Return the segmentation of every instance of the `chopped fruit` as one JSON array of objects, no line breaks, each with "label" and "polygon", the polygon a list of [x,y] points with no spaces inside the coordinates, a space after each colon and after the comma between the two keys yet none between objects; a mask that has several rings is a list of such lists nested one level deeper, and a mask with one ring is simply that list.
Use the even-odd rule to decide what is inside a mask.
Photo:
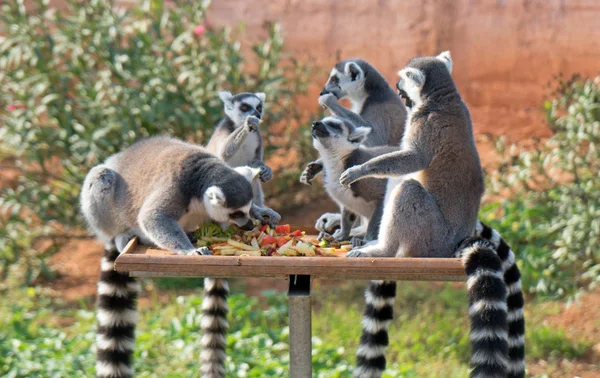
[{"label": "chopped fruit", "polygon": [[274,237],[269,235],[265,235],[267,236],[264,236],[260,244],[261,247],[267,245],[272,244],[277,242],[277,239]]},{"label": "chopped fruit", "polygon": [[291,239],[285,236],[278,237],[276,242],[278,247],[280,247],[284,245],[290,241]]},{"label": "chopped fruit", "polygon": [[323,241],[319,243],[316,238],[307,236],[305,232],[296,229],[292,233],[290,224],[281,225],[272,228],[267,225],[261,226],[257,224],[253,230],[247,231],[242,231],[232,226],[223,231],[220,227],[213,224],[205,224],[195,233],[197,237],[199,246],[207,246],[214,255],[227,256],[343,256],[352,247],[346,242],[331,242]]},{"label": "chopped fruit", "polygon": [[278,234],[288,234],[291,232],[291,228],[289,224],[284,224],[286,225],[280,225],[276,226],[275,231]]}]

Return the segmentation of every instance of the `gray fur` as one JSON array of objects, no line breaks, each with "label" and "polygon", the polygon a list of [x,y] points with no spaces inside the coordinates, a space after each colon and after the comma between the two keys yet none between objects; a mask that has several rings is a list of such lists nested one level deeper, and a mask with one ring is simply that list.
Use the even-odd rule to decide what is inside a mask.
[{"label": "gray fur", "polygon": [[252,198],[252,188],[250,182],[253,178],[251,169],[246,166],[233,170],[201,146],[166,137],[155,137],[141,141],[110,157],[102,164],[93,168],[86,176],[80,198],[82,212],[92,230],[105,243],[115,242],[120,251],[131,237],[138,236],[144,242],[182,254],[208,254],[207,248],[195,249],[184,232],[194,231],[203,221],[231,222],[245,228],[253,226],[249,214]]},{"label": "gray fur", "polygon": [[[460,242],[471,235],[475,227],[481,198],[484,188],[482,169],[474,140],[470,114],[459,94],[450,73],[451,62],[445,62],[438,57],[422,57],[411,60],[405,69],[401,70],[398,88],[403,97],[408,97],[412,106],[405,134],[400,147],[397,151],[376,157],[363,164],[347,169],[340,178],[342,185],[347,186],[366,178],[389,178],[382,221],[377,242],[350,252],[350,256],[450,257]],[[425,80],[421,84],[411,79],[421,74]]]},{"label": "gray fur", "polygon": [[[259,128],[260,120],[262,116],[265,97],[265,93],[252,93],[246,92],[233,95],[228,92],[219,92],[219,97],[223,100],[225,116],[217,126],[207,145],[207,149],[215,154],[232,167],[245,166],[260,168],[260,179],[263,183],[272,179],[272,170],[263,162],[263,149],[262,138]],[[280,215],[271,209],[264,207],[264,196],[261,184],[255,180],[252,184],[254,197],[251,215],[259,220],[273,225],[279,223]],[[244,105],[248,110],[241,109]]]},{"label": "gray fur", "polygon": [[[404,131],[406,116],[405,106],[381,74],[369,63],[361,59],[349,59],[337,63],[332,70],[329,78],[320,94],[319,104],[330,111],[333,115],[350,121],[355,125],[371,127],[372,130],[362,143],[367,147],[384,146],[397,146],[400,142]],[[318,160],[308,164],[301,177],[301,182],[307,184],[323,170],[322,161]],[[352,106],[352,110],[346,109],[337,101],[348,97]],[[335,220],[322,219],[325,215],[318,219],[324,224],[334,224]],[[380,223],[376,220],[371,227],[374,227]]]},{"label": "gray fur", "polygon": [[[313,145],[320,153],[323,164],[323,182],[326,190],[330,196],[339,205],[341,210],[340,229],[334,233],[333,238],[338,241],[347,240],[351,233],[351,227],[356,216],[370,220],[377,207],[381,206],[385,194],[386,180],[382,179],[370,179],[358,182],[345,189],[339,182],[339,177],[344,170],[355,165],[361,164],[384,152],[396,148],[384,147],[373,148],[365,147],[362,143],[371,129],[363,127],[357,127],[349,120],[336,117],[327,117],[322,120],[314,122],[312,127]],[[367,240],[377,237],[377,232],[370,235],[367,231]],[[327,219],[321,221],[327,224]]]}]

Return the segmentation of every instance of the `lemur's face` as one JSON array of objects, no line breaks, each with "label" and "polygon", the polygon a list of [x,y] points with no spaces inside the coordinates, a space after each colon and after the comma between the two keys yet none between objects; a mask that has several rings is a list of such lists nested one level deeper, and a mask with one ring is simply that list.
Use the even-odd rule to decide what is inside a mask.
[{"label": "lemur's face", "polygon": [[254,227],[254,223],[249,213],[252,204],[252,200],[240,207],[228,207],[228,202],[223,190],[217,186],[211,186],[205,191],[203,202],[208,216],[214,221],[218,223],[232,223],[244,230],[252,230]]},{"label": "lemur's face", "polygon": [[426,71],[435,76],[436,72],[445,72],[445,76],[452,71],[452,60],[449,52],[447,51],[435,57],[422,57],[411,60],[407,66],[398,72],[400,79],[396,85],[399,95],[404,102],[407,108],[413,110],[423,102],[423,98],[422,91],[427,79]]},{"label": "lemur's face", "polygon": [[224,104],[224,109],[225,113],[238,127],[242,125],[248,116],[254,116],[261,119],[263,113],[263,109],[265,97],[265,93],[250,93],[246,92],[235,95],[233,95],[229,92],[219,92],[219,96]]},{"label": "lemur's face", "polygon": [[323,149],[339,151],[344,151],[353,149],[357,147],[371,131],[371,127],[357,127],[336,117],[327,117],[321,120],[313,122],[311,132],[313,139],[313,146],[320,151]]},{"label": "lemur's face", "polygon": [[348,61],[340,62],[331,70],[329,78],[320,94],[321,95],[331,93],[338,99],[348,98],[357,100],[362,97],[365,75],[363,70],[358,63],[351,60]]},{"label": "lemur's face", "polygon": [[406,67],[398,72],[400,79],[396,85],[399,94],[408,109],[413,109],[413,107],[417,107],[422,103],[421,94],[421,90],[425,82],[425,74],[416,68]]}]

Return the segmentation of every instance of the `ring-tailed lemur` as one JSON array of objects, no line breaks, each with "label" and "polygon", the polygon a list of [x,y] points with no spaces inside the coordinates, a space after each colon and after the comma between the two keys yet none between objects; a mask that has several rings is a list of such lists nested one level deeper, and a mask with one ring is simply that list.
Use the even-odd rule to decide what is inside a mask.
[{"label": "ring-tailed lemur", "polygon": [[[333,238],[338,241],[347,240],[351,234],[352,218],[358,215],[368,222],[385,195],[386,180],[380,179],[365,180],[354,184],[349,188],[340,185],[339,178],[342,172],[349,167],[364,163],[374,157],[397,148],[388,146],[380,147],[365,147],[362,143],[366,136],[373,130],[369,127],[356,126],[349,120],[336,117],[327,117],[321,120],[313,122],[312,129],[313,145],[318,152],[323,163],[323,181],[325,189],[330,196],[339,206],[341,210],[341,227],[333,234]],[[377,238],[377,228],[369,227],[367,231],[367,238]]]},{"label": "ring-tailed lemur", "polygon": [[[260,181],[265,182],[272,178],[272,170],[263,162],[263,150],[262,139],[258,125],[262,117],[265,98],[265,93],[252,93],[246,92],[233,95],[229,92],[222,91],[218,94],[224,104],[224,117],[217,127],[208,143],[207,148],[215,153],[229,165],[233,167],[240,166],[251,166],[260,169]],[[225,357],[226,335],[228,327],[226,316],[228,311],[227,298],[229,292],[227,279],[219,278],[205,278],[204,285],[203,315],[201,325],[203,336],[201,342],[201,377],[214,378],[225,376]],[[252,216],[272,226],[280,222],[281,216],[270,208],[263,208],[264,198],[260,182],[256,179],[253,183],[254,201],[251,211]]]},{"label": "ring-tailed lemur", "polygon": [[378,241],[349,252],[349,256],[388,257],[448,257],[452,255],[457,245],[472,234],[477,222],[477,214],[484,188],[482,169],[474,140],[470,115],[456,88],[450,72],[451,61],[448,53],[437,57],[414,58],[399,74],[401,78],[397,85],[402,97],[406,99],[410,112],[401,146],[398,150],[376,157],[365,163],[347,169],[340,178],[340,183],[346,187],[364,178],[388,178],[384,211]]},{"label": "ring-tailed lemur", "polygon": [[[349,59],[337,63],[331,71],[328,79],[320,94],[319,104],[328,110],[332,115],[349,120],[355,125],[372,127],[372,131],[365,139],[363,144],[368,147],[383,146],[387,145],[396,146],[400,143],[404,131],[406,116],[405,106],[381,74],[369,63],[361,59]],[[342,221],[339,214],[325,213],[318,219],[315,226],[319,231],[330,233]],[[302,175],[300,181],[310,185],[311,180],[323,170],[323,163],[321,159],[309,163]],[[345,98],[350,99],[352,110],[346,109],[337,101]],[[373,221],[378,225],[381,209],[378,209],[377,216]]]},{"label": "ring-tailed lemur", "polygon": [[[517,265],[515,255],[509,246],[501,237],[497,231],[478,221],[475,236],[489,241],[493,245],[502,264],[502,272],[507,293],[506,301],[507,307],[508,337],[508,362],[507,366],[508,378],[525,378],[525,347],[524,342],[525,330],[524,307],[524,299],[521,287],[521,275]],[[476,367],[476,361],[472,361],[472,365]],[[475,353],[475,347],[472,352]]]},{"label": "ring-tailed lemur", "polygon": [[[225,117],[217,126],[207,145],[207,149],[215,154],[232,167],[247,166],[260,168],[260,181],[265,182],[272,178],[272,170],[263,162],[263,150],[262,139],[258,125],[262,116],[265,97],[265,93],[250,93],[246,92],[233,95],[229,92],[223,91],[217,93],[224,104]],[[277,224],[281,218],[279,214],[268,208],[263,209],[264,199],[262,188],[260,182],[254,180],[253,184],[254,198],[251,213],[255,218],[272,225]]]},{"label": "ring-tailed lemur", "polygon": [[199,224],[209,220],[234,223],[243,229],[252,229],[254,225],[249,213],[252,202],[252,182],[259,173],[258,169],[247,167],[232,168],[200,146],[167,137],[155,137],[137,143],[110,157],[102,164],[91,169],[83,184],[80,200],[82,212],[89,226],[105,245],[98,290],[97,377],[132,377],[131,361],[134,345],[134,332],[137,319],[136,301],[140,288],[134,277],[113,271],[114,261],[130,239],[136,235],[143,242],[186,255],[210,253],[206,247],[197,248],[192,245],[185,232],[195,230]]},{"label": "ring-tailed lemur", "polygon": [[[361,377],[379,377],[385,368],[384,350],[388,339],[387,328],[392,318],[393,304],[396,286],[395,282],[384,281],[371,283],[365,295],[367,305],[363,319],[363,333],[361,337],[361,344],[357,353],[357,368],[355,375]],[[488,239],[497,250],[497,254],[501,261],[505,284],[509,293],[507,298],[509,333],[509,369],[512,373],[511,377],[524,377],[524,359],[523,336],[524,331],[523,308],[523,299],[520,287],[520,275],[512,252],[497,233],[477,222],[477,236]],[[448,52],[439,55],[436,59],[424,58],[414,60],[408,65],[414,64],[423,77],[416,78],[422,82],[420,87],[400,82],[399,87],[401,95],[407,100],[407,105],[413,108],[408,122],[423,122],[423,113],[430,112],[429,117],[424,119],[440,124],[440,105],[444,106],[455,101],[458,94],[453,84],[449,85],[448,78],[439,82],[425,84],[425,77],[434,78],[441,72],[442,77],[447,75],[437,61],[443,62],[449,73],[452,63]],[[479,357],[486,356],[497,361],[488,361],[490,366],[502,365],[502,340],[495,346],[491,346],[495,353],[487,354],[477,342],[478,323],[474,322],[473,329],[475,333],[473,345],[473,376],[477,376],[477,366],[486,364]],[[471,205],[467,205],[466,213],[476,220],[476,211],[471,207],[478,207],[479,194],[483,189],[476,152],[471,145],[472,161],[471,165],[474,184],[468,190],[474,191]],[[458,97],[459,111],[464,112],[463,129],[462,136],[468,140],[472,140],[470,121],[467,110]],[[397,184],[395,190],[388,195],[387,201],[397,201],[386,206],[386,211],[398,209],[403,186]],[[403,147],[422,148],[416,139],[409,137],[415,133],[412,125],[407,125],[407,135],[403,142]],[[411,206],[423,203],[426,198],[424,189],[420,189],[418,196],[408,196]],[[445,179],[436,183],[430,176],[417,175],[427,186],[450,182]],[[424,237],[428,237],[430,228],[445,224],[433,219],[434,223],[422,228]],[[448,122],[448,127],[443,127],[446,123],[442,121],[442,127],[438,135],[443,136],[445,131],[457,123],[455,118],[453,122]],[[416,252],[421,255],[437,255],[433,249],[426,251],[416,248]],[[380,233],[389,232],[390,227],[398,227],[391,223],[382,225]],[[412,159],[415,155],[407,154],[403,155],[396,153],[398,159]],[[415,189],[414,175],[404,179],[412,181],[408,189]],[[396,221],[404,221],[403,214],[394,214]],[[467,226],[464,230],[465,236],[470,236],[472,228]],[[399,244],[393,254],[412,251],[401,250]],[[433,96],[420,94],[433,88]],[[440,149],[436,153],[452,152],[448,150]],[[432,70],[422,68],[432,65],[436,68]],[[465,199],[457,199],[459,204],[465,203]],[[421,230],[414,230],[416,238]],[[376,177],[390,172],[379,172]],[[388,213],[383,218],[390,222]],[[393,158],[393,154],[389,154],[386,158]],[[430,100],[437,99],[437,104]],[[357,255],[356,250],[350,255]],[[437,161],[448,161],[442,158]],[[415,221],[414,217],[407,222]],[[491,327],[495,326],[492,319]],[[453,250],[451,245],[449,251]]]}]

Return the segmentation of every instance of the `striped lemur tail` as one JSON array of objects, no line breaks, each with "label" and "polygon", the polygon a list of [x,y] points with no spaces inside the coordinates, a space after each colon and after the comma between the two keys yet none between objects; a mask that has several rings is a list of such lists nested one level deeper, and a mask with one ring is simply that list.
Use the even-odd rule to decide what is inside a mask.
[{"label": "striped lemur tail", "polygon": [[96,368],[96,378],[127,378],[133,376],[132,357],[134,351],[135,327],[138,318],[137,305],[137,300],[140,290],[140,286],[136,279],[127,274],[114,271],[114,262],[119,254],[113,243],[106,247],[101,262],[101,271],[97,289],[98,301],[97,319],[98,323],[96,342],[97,353]]},{"label": "striped lemur tail", "polygon": [[200,370],[202,378],[224,378],[226,373],[225,366],[226,352],[225,352],[228,327],[227,316],[228,310],[227,297],[229,293],[229,287],[226,279],[205,278],[204,283],[204,296],[202,304],[202,314],[201,327],[203,335],[201,341],[201,356],[200,354],[201,366]]},{"label": "striped lemur tail", "polygon": [[[514,254],[498,232],[478,221],[475,237],[489,241],[492,247],[474,239],[470,239],[472,243],[463,259],[467,275],[471,280],[467,283],[470,301],[485,296],[490,301],[499,296],[506,298],[504,307],[497,312],[498,318],[478,319],[482,314],[482,310],[475,307],[469,313],[472,323],[471,337],[473,344],[472,364],[474,368],[471,377],[484,376],[489,366],[500,366],[494,373],[513,378],[525,377],[524,346],[524,318],[523,311],[524,303],[520,280],[520,273],[517,267]],[[365,293],[366,307],[363,317],[363,329],[357,354],[357,367],[354,372],[354,376],[363,378],[380,377],[385,369],[386,363],[384,352],[389,340],[387,330],[393,317],[393,304],[396,292],[396,283],[392,281],[371,281]],[[496,273],[496,278],[477,278],[483,275],[489,276],[497,259],[500,264],[500,271]],[[482,361],[481,357],[495,350],[492,361]],[[501,332],[496,335],[497,326],[509,330],[503,336]],[[503,277],[505,285],[498,285],[498,276]],[[490,255],[490,251],[496,255],[493,259]],[[459,253],[466,250],[461,247]],[[508,352],[505,350],[508,342]]]},{"label": "striped lemur tail", "polygon": [[514,253],[503,239],[497,231],[478,221],[476,232],[476,236],[480,237],[489,241],[493,246],[502,263],[502,269],[507,290],[508,332],[508,367],[507,369],[509,378],[521,378],[525,377],[525,352],[524,339],[525,331],[524,308],[524,300],[521,285],[521,275],[517,265]]},{"label": "striped lemur tail", "polygon": [[469,308],[468,312],[471,323],[470,341],[472,346],[471,363],[472,370],[470,376],[472,378],[507,378],[508,335],[507,314],[507,289],[503,279],[502,262],[490,243],[482,238],[469,238],[463,242],[457,251],[457,256],[462,258],[467,278],[467,289],[469,300]]},{"label": "striped lemur tail", "polygon": [[395,281],[370,281],[365,292],[365,299],[366,305],[362,322],[362,333],[359,347],[357,351],[357,366],[354,372],[354,377],[369,378],[376,378],[381,376],[386,367],[385,350],[389,342],[388,335],[388,328],[393,318],[393,307],[397,285]]}]

